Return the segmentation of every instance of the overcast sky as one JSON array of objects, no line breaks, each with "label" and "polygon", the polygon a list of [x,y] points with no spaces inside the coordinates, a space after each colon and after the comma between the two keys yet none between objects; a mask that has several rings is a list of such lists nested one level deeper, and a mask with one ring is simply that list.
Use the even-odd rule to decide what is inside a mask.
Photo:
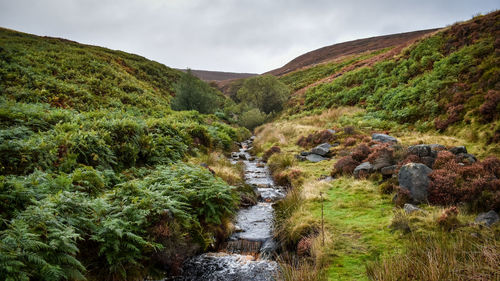
[{"label": "overcast sky", "polygon": [[0,0],[0,26],[38,35],[60,37],[84,43],[132,52],[160,62],[172,67],[240,72],[261,73],[281,66],[301,54],[325,46],[346,41],[374,36],[446,26],[460,20],[466,20],[478,13],[485,13],[500,8],[500,0],[476,0],[472,1],[454,0],[350,0],[346,1],[326,0],[134,0]]}]

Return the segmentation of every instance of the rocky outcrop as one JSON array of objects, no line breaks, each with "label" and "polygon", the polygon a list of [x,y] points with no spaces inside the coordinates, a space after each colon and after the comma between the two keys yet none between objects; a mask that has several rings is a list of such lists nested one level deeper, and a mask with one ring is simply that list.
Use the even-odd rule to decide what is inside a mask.
[{"label": "rocky outcrop", "polygon": [[432,169],[423,164],[417,163],[410,163],[401,167],[398,176],[399,186],[404,189],[408,190],[410,197],[413,201],[418,203],[427,202],[429,179],[428,175],[432,172]]}]

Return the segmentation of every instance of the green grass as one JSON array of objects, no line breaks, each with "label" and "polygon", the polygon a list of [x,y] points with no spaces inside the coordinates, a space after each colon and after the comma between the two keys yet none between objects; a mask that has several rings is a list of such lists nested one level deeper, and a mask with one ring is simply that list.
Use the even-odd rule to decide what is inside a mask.
[{"label": "green grass", "polygon": [[[381,196],[375,184],[368,181],[360,181],[349,178],[339,178],[332,183],[325,196],[324,213],[326,228],[329,235],[333,237],[332,254],[327,272],[328,280],[367,280],[365,266],[366,262],[397,251],[402,248],[402,242],[396,234],[390,232],[389,226],[393,215],[393,206],[389,198]],[[318,219],[321,215],[321,208],[319,202],[306,203],[305,206],[312,211]]]}]

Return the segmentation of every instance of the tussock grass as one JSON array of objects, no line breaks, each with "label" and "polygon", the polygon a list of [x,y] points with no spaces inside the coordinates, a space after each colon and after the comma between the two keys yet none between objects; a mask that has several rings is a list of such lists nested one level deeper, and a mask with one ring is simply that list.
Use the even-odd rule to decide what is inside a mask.
[{"label": "tussock grass", "polygon": [[427,280],[431,281],[450,280],[500,280],[500,274],[500,243],[493,236],[492,232],[488,230],[474,236],[467,232],[458,232],[453,235],[441,233],[430,235],[412,235],[407,250],[403,253],[381,261],[372,262],[367,265],[367,272],[372,280]]},{"label": "tussock grass", "polygon": [[212,152],[195,157],[191,158],[189,162],[200,165],[201,164],[205,164],[216,173],[214,174],[219,177],[229,184],[234,186],[244,184],[244,165],[233,165],[221,152],[217,152]]}]

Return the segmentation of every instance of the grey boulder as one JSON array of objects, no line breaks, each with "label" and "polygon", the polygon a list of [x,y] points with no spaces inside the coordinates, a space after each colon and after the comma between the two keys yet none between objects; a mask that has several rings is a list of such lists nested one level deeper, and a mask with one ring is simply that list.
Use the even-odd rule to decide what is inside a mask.
[{"label": "grey boulder", "polygon": [[369,162],[363,162],[363,163],[359,165],[355,168],[353,173],[355,178],[365,177],[373,171],[373,165]]},{"label": "grey boulder", "polygon": [[406,203],[403,208],[406,213],[409,214],[414,213],[412,212],[420,211],[421,209],[412,204]]},{"label": "grey boulder", "polygon": [[398,167],[397,165],[393,165],[385,167],[380,170],[382,174],[382,175],[387,176],[389,176],[395,174]]},{"label": "grey boulder", "polygon": [[310,151],[314,154],[316,154],[322,156],[324,156],[328,154],[330,149],[331,145],[327,143],[323,143],[315,147]]},{"label": "grey boulder", "polygon": [[467,153],[467,150],[465,146],[458,146],[451,148],[449,151],[456,155],[463,153]]},{"label": "grey boulder", "polygon": [[393,137],[386,134],[381,134],[376,133],[372,134],[372,140],[381,142],[386,143],[397,143],[397,139]]},{"label": "grey boulder", "polygon": [[415,202],[419,203],[423,202],[427,202],[429,179],[428,175],[432,172],[432,169],[423,164],[417,163],[410,163],[401,167],[399,171],[398,178],[399,186],[409,191],[411,197]]},{"label": "grey boulder", "polygon": [[481,224],[483,224],[487,226],[490,226],[496,223],[500,220],[499,216],[494,210],[490,210],[490,211],[485,213],[481,213],[476,217],[475,222]]},{"label": "grey boulder", "polygon": [[430,145],[422,144],[418,145],[416,145],[408,147],[408,150],[410,154],[412,154],[416,155],[420,157],[424,157],[431,156],[431,150],[432,150]]},{"label": "grey boulder", "polygon": [[315,162],[313,163],[319,162],[324,160],[328,160],[329,159],[316,154],[310,154],[306,156],[306,159],[311,162]]}]

